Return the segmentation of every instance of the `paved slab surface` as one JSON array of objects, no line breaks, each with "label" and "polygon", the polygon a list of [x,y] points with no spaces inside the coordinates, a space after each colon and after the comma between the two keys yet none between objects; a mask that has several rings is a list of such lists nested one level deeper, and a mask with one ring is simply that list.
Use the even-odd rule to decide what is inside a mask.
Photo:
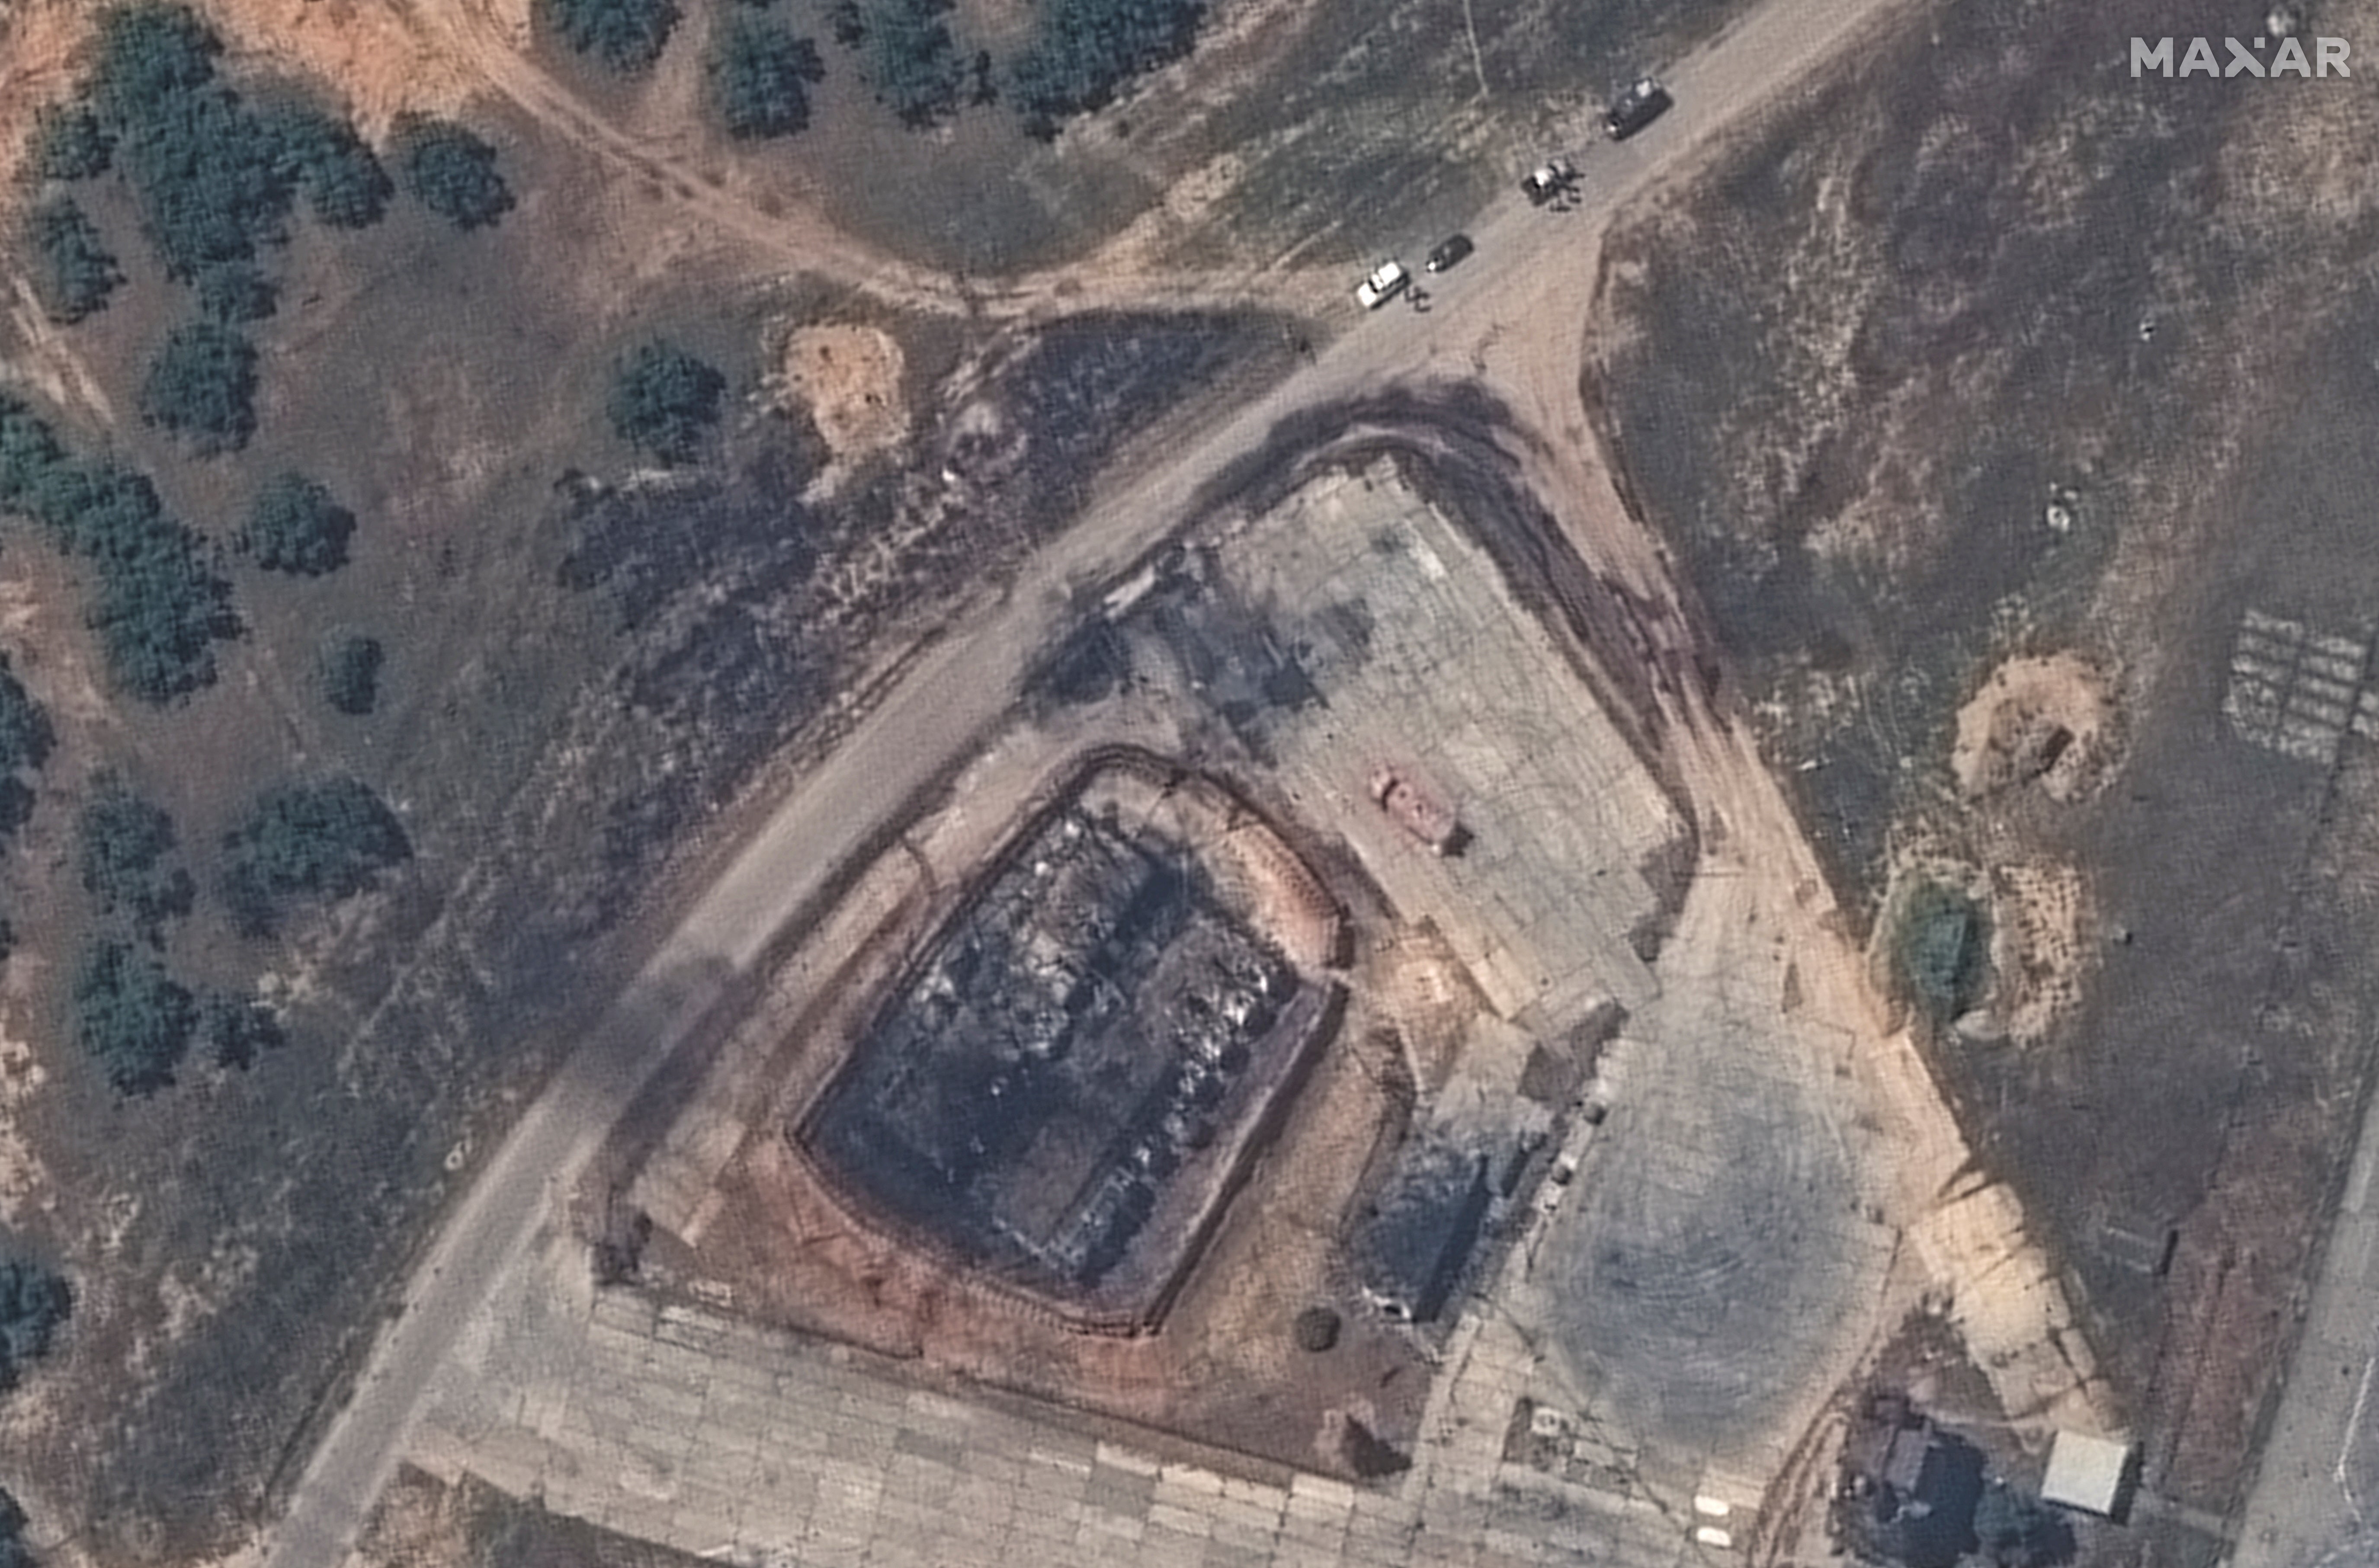
[{"label": "paved slab surface", "polygon": [[1311,1476],[1263,1482],[1082,1430],[1061,1411],[1004,1400],[963,1399],[912,1385],[857,1354],[631,1290],[587,1294],[574,1248],[558,1247],[524,1263],[429,1397],[416,1460],[450,1478],[462,1472],[612,1530],[723,1562],[822,1568],[830,1564],[1008,1564],[1041,1568],[1118,1562],[1232,1568],[1262,1565],[1596,1563],[1653,1568],[1703,1559],[1674,1506],[1578,1488],[1502,1461],[1508,1412],[1536,1369],[1534,1351],[1493,1313],[1472,1317],[1458,1335],[1420,1465],[1376,1490]]}]

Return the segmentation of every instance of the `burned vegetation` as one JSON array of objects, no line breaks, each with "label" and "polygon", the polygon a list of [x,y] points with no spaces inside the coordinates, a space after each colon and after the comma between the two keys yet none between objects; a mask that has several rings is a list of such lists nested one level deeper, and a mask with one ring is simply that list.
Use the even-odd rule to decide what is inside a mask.
[{"label": "burned vegetation", "polygon": [[1139,1323],[1155,1316],[1188,1264],[1197,1231],[1258,1122],[1315,1039],[1328,1009],[1328,990],[1307,981],[1250,919],[1244,899],[1226,900],[1199,846],[1110,796],[1103,810],[1069,803],[1027,831],[997,871],[937,939],[806,1120],[800,1139],[861,1202],[926,1247],[1095,1320]]}]

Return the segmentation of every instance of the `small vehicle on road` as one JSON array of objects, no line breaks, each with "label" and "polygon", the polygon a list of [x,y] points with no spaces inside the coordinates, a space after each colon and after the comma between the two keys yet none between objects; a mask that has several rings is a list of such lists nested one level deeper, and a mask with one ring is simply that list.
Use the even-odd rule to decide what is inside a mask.
[{"label": "small vehicle on road", "polygon": [[1555,158],[1540,165],[1525,177],[1522,183],[1522,189],[1533,205],[1541,206],[1566,192],[1576,180],[1576,172],[1564,162]]},{"label": "small vehicle on road", "polygon": [[1450,236],[1432,250],[1426,259],[1425,270],[1431,274],[1442,273],[1458,264],[1471,254],[1475,247],[1472,241],[1465,235],[1458,233]]},{"label": "small vehicle on road", "polygon": [[1673,101],[1667,90],[1655,78],[1648,76],[1637,80],[1614,100],[1605,115],[1605,127],[1613,140],[1624,140],[1648,127],[1672,105]]},{"label": "small vehicle on road", "polygon": [[1367,309],[1376,309],[1406,288],[1411,281],[1409,272],[1398,260],[1389,259],[1382,263],[1359,283],[1354,294],[1358,303]]}]

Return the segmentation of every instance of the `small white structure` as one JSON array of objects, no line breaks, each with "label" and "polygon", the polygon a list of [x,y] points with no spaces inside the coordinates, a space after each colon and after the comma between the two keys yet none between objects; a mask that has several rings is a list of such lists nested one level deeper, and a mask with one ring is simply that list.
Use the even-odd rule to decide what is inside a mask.
[{"label": "small white structure", "polygon": [[2055,1434],[2040,1494],[2044,1502],[2103,1516],[2113,1516],[2119,1509],[2131,1465],[2132,1448],[2128,1442],[2091,1436],[2062,1429]]}]

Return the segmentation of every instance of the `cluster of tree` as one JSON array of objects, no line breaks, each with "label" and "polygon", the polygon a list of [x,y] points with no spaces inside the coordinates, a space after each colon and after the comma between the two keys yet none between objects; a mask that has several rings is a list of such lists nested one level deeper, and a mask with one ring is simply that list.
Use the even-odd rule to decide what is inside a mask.
[{"label": "cluster of tree", "polygon": [[1027,131],[1044,139],[1053,139],[1064,119],[1106,106],[1131,78],[1177,60],[1190,53],[1205,12],[1204,0],[1043,0],[1035,40],[1009,73],[1010,101],[1023,116]]},{"label": "cluster of tree", "polygon": [[53,178],[85,178],[114,165],[122,170],[140,206],[144,229],[171,277],[196,283],[219,268],[253,266],[260,250],[285,244],[291,209],[302,193],[318,222],[357,229],[380,219],[393,187],[370,151],[346,122],[300,102],[252,107],[216,73],[221,42],[196,15],[177,5],[141,4],[112,9],[101,22],[96,59],[78,104],[54,113],[43,122],[37,149],[38,166]]},{"label": "cluster of tree", "polygon": [[168,813],[134,793],[119,778],[103,776],[84,807],[78,825],[81,883],[103,920],[127,923],[153,947],[163,947],[165,923],[187,916],[195,905],[196,883],[188,872],[174,862],[179,839]]},{"label": "cluster of tree", "polygon": [[829,27],[837,41],[862,51],[864,75],[878,102],[892,107],[903,124],[914,128],[936,125],[958,111],[967,78],[967,68],[956,41],[943,18],[953,8],[954,0],[876,0],[863,11],[856,0],[839,0],[828,9]]},{"label": "cluster of tree", "polygon": [[19,402],[0,395],[0,506],[35,519],[67,555],[89,561],[98,580],[85,620],[98,633],[115,685],[145,701],[163,704],[208,685],[215,679],[214,643],[239,634],[229,589],[196,535],[168,514],[147,476],[109,461],[78,459],[66,452],[49,425]]},{"label": "cluster of tree", "polygon": [[54,744],[54,733],[47,717],[14,675],[5,656],[0,654],[0,839],[12,835],[30,818],[35,798],[27,777],[39,772],[47,760]]},{"label": "cluster of tree", "polygon": [[607,408],[617,435],[667,464],[686,464],[696,454],[704,438],[718,422],[727,380],[719,370],[667,342],[653,342],[641,346],[618,365]]},{"label": "cluster of tree", "polygon": [[610,70],[624,74],[647,70],[659,57],[681,15],[673,0],[539,0],[538,18],[579,54],[592,54]]},{"label": "cluster of tree", "polygon": [[152,360],[139,396],[143,421],[178,436],[201,456],[241,450],[254,433],[257,354],[251,343],[237,331],[216,320],[200,320],[174,328]]},{"label": "cluster of tree", "polygon": [[311,577],[333,572],[344,564],[356,519],[320,483],[296,472],[283,472],[266,482],[253,501],[245,528],[235,543],[264,570]]},{"label": "cluster of tree", "polygon": [[0,1488],[0,1568],[35,1568],[35,1559],[30,1545],[25,1538],[30,1520],[13,1496]]},{"label": "cluster of tree", "polygon": [[748,140],[792,135],[805,128],[809,119],[808,89],[824,78],[826,67],[812,39],[796,35],[789,24],[755,6],[739,5],[730,7],[714,27],[704,66],[706,91],[712,111],[732,138]]},{"label": "cluster of tree", "polygon": [[334,710],[350,717],[365,717],[376,709],[384,655],[380,643],[368,635],[350,634],[337,639],[326,648],[321,663],[321,681],[325,699]]},{"label": "cluster of tree", "polygon": [[26,215],[24,238],[36,264],[31,275],[35,292],[50,320],[63,324],[77,322],[103,308],[122,277],[115,257],[106,249],[97,228],[72,197],[57,193],[36,203]]},{"label": "cluster of tree", "polygon": [[[0,1390],[14,1386],[24,1366],[48,1353],[56,1333],[71,1315],[72,1294],[64,1278],[32,1261],[14,1257],[0,1260]],[[12,1499],[6,1510],[15,1511]],[[15,1521],[21,1527],[21,1513]]]},{"label": "cluster of tree", "polygon": [[172,1084],[199,1020],[199,1006],[188,990],[174,980],[157,958],[116,937],[103,937],[86,948],[69,992],[78,1039],[119,1095],[142,1098]]},{"label": "cluster of tree", "polygon": [[302,900],[339,901],[367,890],[381,872],[410,860],[413,849],[399,821],[376,793],[357,779],[344,778],[320,783],[282,786],[260,797],[223,841],[228,862],[223,894],[240,931],[252,935],[270,935],[294,905]]},{"label": "cluster of tree", "polygon": [[429,116],[412,115],[397,126],[394,148],[407,184],[415,198],[458,230],[467,232],[495,224],[514,204],[512,193],[496,168],[496,150],[462,126]]}]

